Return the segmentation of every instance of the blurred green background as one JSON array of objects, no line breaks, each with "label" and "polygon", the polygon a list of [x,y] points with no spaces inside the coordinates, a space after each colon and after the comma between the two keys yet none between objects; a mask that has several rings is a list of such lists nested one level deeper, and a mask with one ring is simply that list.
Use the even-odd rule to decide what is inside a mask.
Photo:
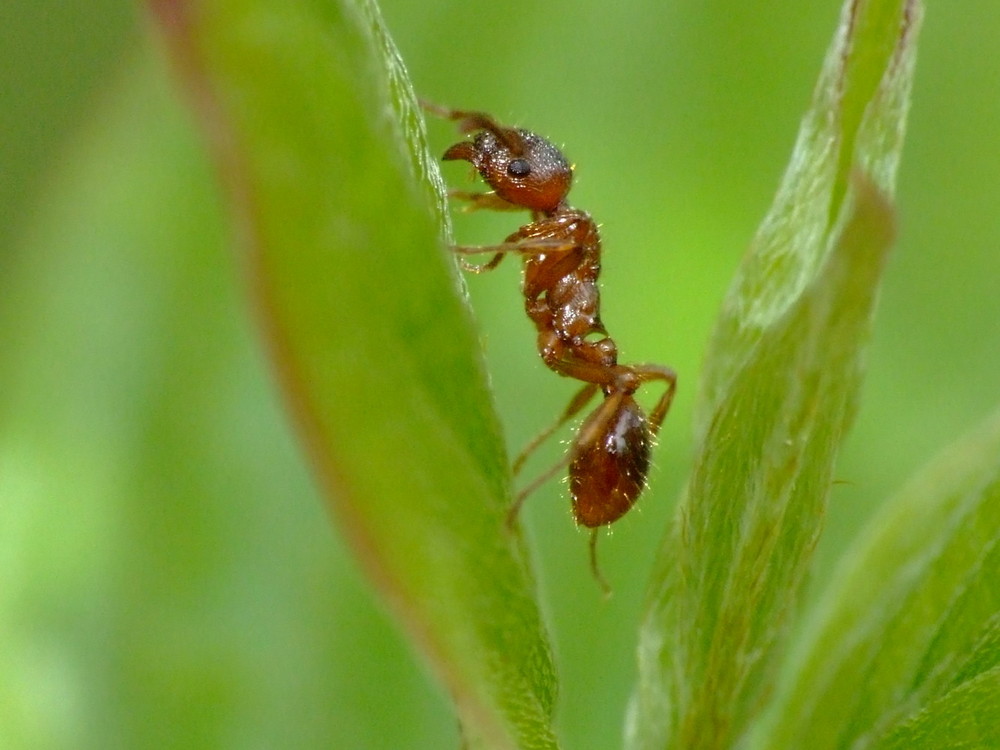
[{"label": "blurred green background", "polygon": [[[0,748],[299,747],[454,748],[457,734],[447,701],[370,594],[327,517],[288,428],[249,323],[214,184],[190,120],[177,105],[140,8],[107,0],[8,0],[0,14],[0,118],[0,561]],[[568,748],[616,747],[634,671],[635,632],[649,563],[683,484],[691,449],[689,425],[703,346],[729,279],[777,186],[839,12],[837,0],[624,2],[392,3],[383,9],[421,96],[451,106],[482,109],[553,138],[577,166],[573,200],[601,221],[605,240],[604,319],[626,360],[669,363],[680,373],[680,396],[662,434],[649,494],[601,543],[602,560],[616,596],[604,604],[586,569],[586,535],[573,529],[563,488],[556,482],[531,498],[526,514],[561,675],[560,728]],[[960,0],[928,6],[898,196],[901,230],[876,322],[862,410],[843,452],[811,596],[870,512],[916,468],[996,405],[1000,382],[1000,217],[994,207],[1000,184],[1000,58],[995,54],[1000,8],[993,0]],[[574,388],[542,367],[519,299],[516,263],[469,283],[509,444],[514,451],[562,408]],[[463,243],[495,242],[516,226],[515,216],[456,216],[456,232]],[[439,151],[455,140],[448,123],[431,122],[431,141]],[[447,166],[451,184],[471,188],[465,167]]]}]

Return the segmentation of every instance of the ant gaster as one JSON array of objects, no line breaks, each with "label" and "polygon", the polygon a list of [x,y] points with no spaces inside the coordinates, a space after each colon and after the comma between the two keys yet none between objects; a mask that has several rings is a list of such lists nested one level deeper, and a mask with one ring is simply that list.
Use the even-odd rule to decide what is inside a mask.
[{"label": "ant gaster", "polygon": [[[452,192],[452,196],[467,201],[470,209],[529,210],[533,219],[497,245],[478,247],[457,246],[453,249],[459,254],[493,254],[487,262],[477,265],[461,260],[463,268],[477,273],[495,269],[507,254],[518,254],[523,262],[523,291],[526,313],[537,329],[537,347],[544,364],[557,373],[585,382],[555,423],[532,441],[514,462],[514,473],[545,439],[585,408],[599,390],[604,401],[583,422],[566,457],[520,491],[507,519],[512,523],[527,496],[567,464],[575,522],[591,529],[590,558],[592,571],[606,592],[610,591],[596,564],[597,528],[613,523],[630,509],[645,487],[652,445],[671,404],[677,382],[674,371],[654,364],[619,365],[616,345],[601,322],[598,278],[601,266],[601,243],[597,225],[588,213],[567,204],[573,170],[558,147],[527,129],[504,127],[485,113],[444,109],[425,104],[432,113],[458,122],[459,131],[476,135],[446,149],[443,160],[468,160],[493,191],[486,193]],[[666,389],[647,418],[632,395],[648,381],[663,381]]]}]

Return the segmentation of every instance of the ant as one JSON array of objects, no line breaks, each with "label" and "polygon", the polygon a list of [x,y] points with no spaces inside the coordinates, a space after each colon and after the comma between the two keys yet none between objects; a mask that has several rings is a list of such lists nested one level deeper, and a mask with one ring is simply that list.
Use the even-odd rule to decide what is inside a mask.
[{"label": "ant", "polygon": [[[646,485],[651,447],[671,404],[676,388],[676,374],[669,368],[653,364],[624,365],[617,362],[617,347],[601,322],[598,278],[601,266],[601,241],[596,223],[587,212],[571,207],[567,201],[573,170],[558,147],[531,131],[503,126],[485,113],[449,109],[423,104],[431,113],[457,122],[460,132],[475,135],[446,149],[442,160],[468,160],[493,191],[484,193],[452,192],[451,196],[468,202],[468,209],[529,210],[533,219],[497,245],[476,247],[457,246],[452,249],[460,255],[493,254],[487,262],[477,265],[460,258],[461,267],[477,274],[495,269],[508,253],[518,254],[523,262],[522,290],[526,313],[537,329],[537,348],[545,365],[559,374],[585,383],[555,423],[531,441],[512,464],[515,475],[538,446],[586,407],[600,389],[604,400],[583,422],[566,456],[519,492],[507,518],[512,526],[526,497],[567,464],[575,523],[592,529],[589,548],[591,571],[606,594],[611,592],[597,565],[596,546],[598,528],[618,520],[633,506]],[[663,381],[665,390],[648,418],[632,396],[642,385],[651,381]]]}]

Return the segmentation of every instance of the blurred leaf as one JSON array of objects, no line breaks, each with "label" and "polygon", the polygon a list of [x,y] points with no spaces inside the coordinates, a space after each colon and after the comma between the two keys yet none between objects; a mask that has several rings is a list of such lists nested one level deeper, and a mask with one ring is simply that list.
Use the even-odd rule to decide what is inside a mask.
[{"label": "blurred leaf", "polygon": [[886,740],[875,743],[871,747],[889,750],[907,750],[912,748],[930,750],[965,750],[973,748],[992,748],[1000,746],[1000,712],[997,707],[997,697],[1000,693],[1000,669],[993,669],[968,682],[963,684],[931,703],[914,718],[894,731]]},{"label": "blurred leaf", "polygon": [[367,573],[451,693],[471,744],[492,747],[554,747],[550,721],[556,691],[551,656],[533,596],[533,584],[519,538],[504,529],[504,513],[510,498],[507,463],[469,315],[460,298],[454,263],[442,248],[440,183],[425,150],[422,126],[404,70],[373,3],[258,0],[153,1],[210,142],[228,195],[254,305],[276,373],[338,522]]},{"label": "blurred leaf", "polygon": [[778,748],[807,745],[816,749],[852,746],[900,748],[994,747],[1000,734],[1000,703],[996,686],[1000,667],[1000,553],[1000,411],[973,433],[956,444],[920,473],[873,519],[863,537],[848,552],[840,571],[826,593],[793,660],[795,672],[782,686],[764,746]]},{"label": "blurred leaf", "polygon": [[675,528],[663,545],[640,638],[640,677],[626,733],[632,747],[725,748],[737,743],[759,714],[774,680],[781,641],[795,608],[822,522],[837,449],[856,409],[866,339],[895,222],[889,201],[902,140],[920,10],[917,2],[847,2],[784,181],[728,296],[710,348],[696,430],[700,445]]},{"label": "blurred leaf", "polygon": [[[337,552],[263,376],[222,244],[219,198],[192,127],[166,88],[165,70],[147,55],[130,54],[115,85],[58,160],[59,169],[31,210],[32,227],[5,267],[0,326],[5,355],[0,365],[0,532],[4,577],[0,602],[0,644],[6,666],[0,673],[0,745],[6,748],[192,748],[239,744],[233,734],[273,747],[303,746],[316,737],[351,740],[371,730],[315,713],[316,697],[345,692],[337,670],[338,608],[359,603],[331,563]],[[404,722],[420,716],[408,706],[400,710]]]}]

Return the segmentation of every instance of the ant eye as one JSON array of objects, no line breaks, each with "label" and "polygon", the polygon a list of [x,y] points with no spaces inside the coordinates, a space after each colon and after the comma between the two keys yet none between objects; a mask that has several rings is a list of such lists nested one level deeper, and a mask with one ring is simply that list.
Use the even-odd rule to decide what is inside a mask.
[{"label": "ant eye", "polygon": [[507,171],[510,176],[519,178],[527,176],[530,173],[531,169],[529,162],[524,159],[515,159],[510,161],[507,167]]}]

